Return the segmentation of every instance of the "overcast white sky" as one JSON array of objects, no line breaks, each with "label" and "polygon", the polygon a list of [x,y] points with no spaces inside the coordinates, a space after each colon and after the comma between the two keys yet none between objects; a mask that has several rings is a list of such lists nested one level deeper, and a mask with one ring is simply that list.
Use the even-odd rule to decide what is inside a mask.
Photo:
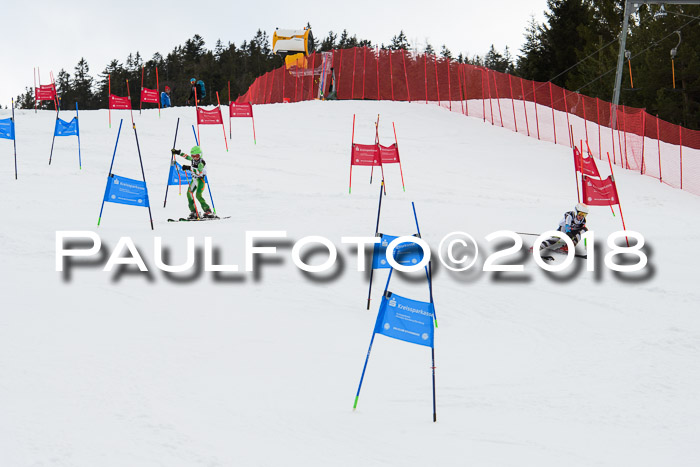
[{"label": "overcast white sky", "polygon": [[338,33],[345,29],[361,38],[370,40],[375,44],[387,43],[403,29],[409,40],[423,47],[427,39],[437,51],[443,43],[456,55],[460,53],[485,55],[492,42],[501,53],[507,45],[515,56],[521,47],[526,26],[532,14],[541,23],[547,0],[453,1],[439,0],[425,1],[405,0],[401,1],[365,0],[318,2],[285,2],[274,0],[245,2],[214,0],[152,2],[128,0],[114,1],[24,1],[8,0],[2,7],[2,26],[0,33],[3,43],[0,47],[0,106],[9,106],[11,98],[24,92],[24,88],[33,86],[33,67],[40,67],[42,83],[47,84],[50,70],[56,75],[61,68],[71,73],[81,57],[85,57],[90,67],[90,74],[96,78],[112,58],[123,63],[129,53],[139,51],[146,60],[156,52],[167,53],[197,33],[204,37],[207,49],[213,49],[217,39],[238,45],[254,36],[258,28],[266,31],[270,37],[275,28],[301,28],[310,22],[315,38],[322,39],[331,30]]}]

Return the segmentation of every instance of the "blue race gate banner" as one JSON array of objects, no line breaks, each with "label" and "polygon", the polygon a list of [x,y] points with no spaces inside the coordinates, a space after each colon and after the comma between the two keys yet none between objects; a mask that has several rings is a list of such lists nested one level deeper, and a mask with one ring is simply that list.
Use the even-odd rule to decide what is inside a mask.
[{"label": "blue race gate banner", "polygon": [[[192,180],[192,176],[190,171],[183,170],[182,165],[177,162],[174,162],[174,165],[171,165],[168,180],[168,185],[185,185],[189,184]],[[205,181],[208,185],[208,180],[205,175]]]},{"label": "blue race gate banner", "polygon": [[375,333],[412,343],[433,348],[434,328],[433,324],[434,308],[433,303],[417,301],[405,298],[387,291],[382,299],[374,331]]},{"label": "blue race gate banner", "polygon": [[149,202],[146,184],[145,182],[118,176],[113,174],[109,177],[103,200],[106,202],[144,207],[150,207]]},{"label": "blue race gate banner", "polygon": [[15,129],[14,122],[12,118],[8,118],[6,119],[0,119],[0,138],[8,139],[13,140],[15,139]]},{"label": "blue race gate banner", "polygon": [[77,118],[73,118],[69,123],[57,117],[55,128],[55,136],[64,136],[79,135],[78,120]]},{"label": "blue race gate banner", "polygon": [[[423,251],[419,244],[412,243],[402,243],[396,246],[394,250],[394,260],[402,266],[411,266],[419,263],[423,258]],[[372,264],[372,269],[391,268],[386,256],[386,252],[388,245],[395,239],[399,236],[392,236],[384,234],[380,234],[381,242],[374,245]]]}]

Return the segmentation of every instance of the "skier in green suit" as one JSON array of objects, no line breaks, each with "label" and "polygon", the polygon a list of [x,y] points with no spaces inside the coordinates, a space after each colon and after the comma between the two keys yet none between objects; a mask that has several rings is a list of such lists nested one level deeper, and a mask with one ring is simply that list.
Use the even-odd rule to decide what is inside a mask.
[{"label": "skier in green suit", "polygon": [[190,212],[188,219],[197,219],[197,212],[194,197],[196,191],[196,196],[202,207],[204,218],[211,218],[215,217],[203,196],[203,192],[205,187],[206,163],[202,157],[202,152],[200,146],[194,146],[191,150],[191,154],[182,153],[181,149],[172,149],[173,155],[178,155],[190,161],[192,165],[182,165],[183,170],[191,172],[192,180],[189,186],[187,195]]}]

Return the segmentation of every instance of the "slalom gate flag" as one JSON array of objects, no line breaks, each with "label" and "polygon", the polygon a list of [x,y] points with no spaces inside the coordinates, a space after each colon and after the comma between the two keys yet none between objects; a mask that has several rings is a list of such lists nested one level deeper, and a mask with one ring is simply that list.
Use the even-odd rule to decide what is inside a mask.
[{"label": "slalom gate flag", "polygon": [[103,201],[134,206],[149,207],[149,202],[146,183],[144,181],[131,179],[112,174],[108,180]]},{"label": "slalom gate flag", "polygon": [[131,110],[132,106],[131,105],[131,101],[129,97],[120,97],[115,95],[109,94],[109,109],[126,110]]},{"label": "slalom gate flag", "polygon": [[[573,155],[574,153],[575,170],[585,175],[601,178],[594,159],[590,156],[586,156],[582,157],[580,151],[574,146]],[[583,170],[581,169],[581,165],[583,165]]]},{"label": "slalom gate flag", "polygon": [[206,110],[198,106],[197,111],[197,124],[222,124],[223,126],[223,121],[220,107],[210,110]]},{"label": "slalom gate flag", "polygon": [[433,323],[434,307],[432,303],[413,300],[397,295],[387,290],[382,299],[374,330],[375,333],[380,334],[396,339],[433,348],[434,340],[434,327]]},{"label": "slalom gate flag", "polygon": [[252,104],[248,103],[239,103],[231,102],[229,105],[229,112],[230,118],[239,117],[253,117]]},{"label": "slalom gate flag", "polygon": [[362,144],[352,143],[351,165],[366,166],[381,166],[381,160],[378,145],[374,144]]},{"label": "slalom gate flag", "polygon": [[400,163],[399,153],[396,143],[389,146],[383,146],[380,144],[378,144],[380,159],[382,164],[395,163]]},{"label": "slalom gate flag", "polygon": [[596,205],[601,206],[619,204],[619,200],[614,179],[610,176],[603,180],[599,180],[584,176],[583,179],[583,199],[586,204],[591,205]]},{"label": "slalom gate flag", "polygon": [[150,103],[154,103],[159,104],[159,95],[158,91],[146,88],[142,88],[141,95],[141,102]]},{"label": "slalom gate flag", "polygon": [[0,119],[0,138],[14,140],[15,138],[15,127],[14,122],[12,118],[5,119]]},{"label": "slalom gate flag", "polygon": [[56,99],[56,92],[54,84],[49,84],[45,85],[41,85],[35,89],[35,99],[38,101],[48,100],[52,100]]},{"label": "slalom gate flag", "polygon": [[[170,166],[170,171],[168,179],[168,185],[185,185],[189,184],[192,180],[192,176],[190,171],[183,170],[181,164],[174,162],[174,164]],[[208,180],[205,174],[204,180],[208,185]]]},{"label": "slalom gate flag", "polygon": [[79,134],[78,119],[74,117],[69,123],[57,117],[55,128],[55,136],[69,136],[74,135],[78,136]]},{"label": "slalom gate flag", "polygon": [[[423,250],[416,242],[398,244],[394,250],[394,260],[403,266],[409,266],[417,264],[423,259]],[[386,251],[389,244],[398,237],[384,234],[380,234],[381,242],[374,245],[372,264],[372,269],[376,269],[391,268],[386,256]]]}]

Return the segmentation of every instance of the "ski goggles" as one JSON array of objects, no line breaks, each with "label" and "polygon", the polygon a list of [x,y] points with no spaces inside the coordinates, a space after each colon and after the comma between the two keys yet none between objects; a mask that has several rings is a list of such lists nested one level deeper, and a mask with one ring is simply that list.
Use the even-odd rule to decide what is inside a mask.
[{"label": "ski goggles", "polygon": [[587,214],[583,212],[577,212],[577,216],[582,216],[580,217],[586,218],[586,216]]}]

